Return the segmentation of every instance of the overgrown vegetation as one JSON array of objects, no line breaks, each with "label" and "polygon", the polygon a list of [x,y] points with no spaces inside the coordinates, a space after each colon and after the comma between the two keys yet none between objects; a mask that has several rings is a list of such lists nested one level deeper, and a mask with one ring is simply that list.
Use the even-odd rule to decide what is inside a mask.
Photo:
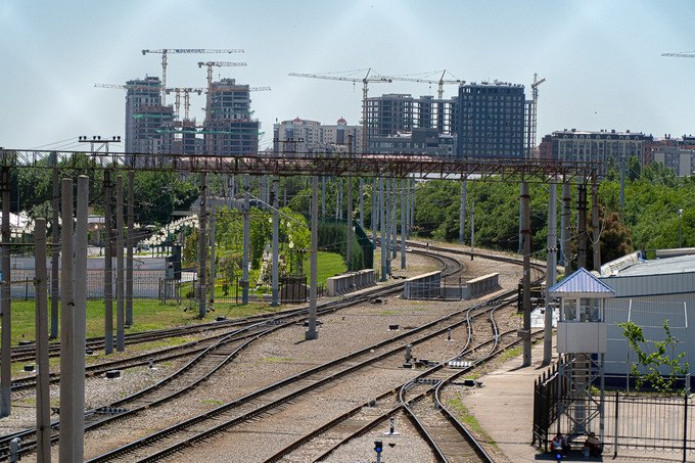
[{"label": "overgrown vegetation", "polygon": [[630,321],[619,324],[630,346],[637,355],[637,363],[632,363],[631,370],[636,379],[636,389],[639,390],[646,386],[658,392],[665,393],[674,392],[674,385],[690,372],[688,361],[684,361],[685,352],[674,355],[675,346],[679,341],[672,336],[668,320],[665,320],[663,326],[666,338],[662,341],[646,340],[642,327]]}]

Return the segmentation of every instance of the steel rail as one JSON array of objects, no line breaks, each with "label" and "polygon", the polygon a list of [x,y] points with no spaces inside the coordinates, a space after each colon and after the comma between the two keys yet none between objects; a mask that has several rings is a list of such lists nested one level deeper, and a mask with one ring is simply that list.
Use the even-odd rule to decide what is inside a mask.
[{"label": "steel rail", "polygon": [[[85,411],[88,423],[87,429],[93,429],[112,421],[132,415],[146,407],[130,410],[121,410],[122,406],[138,397],[161,387],[166,383],[181,375],[204,356],[211,349],[206,349],[202,354],[195,358],[180,370],[157,384],[126,398],[95,410]],[[399,290],[403,286],[402,282],[370,289],[359,294],[344,297],[340,300],[323,304],[321,306],[320,314],[330,313],[353,304],[366,302],[370,298],[376,295],[387,295]],[[238,323],[244,324],[254,320],[261,319],[256,325],[273,324],[280,322],[288,324],[292,321],[306,320],[306,307],[274,314],[250,317]],[[34,434],[35,430],[31,429],[11,434],[0,438],[0,460],[7,459],[9,442],[16,437],[25,438]],[[214,370],[193,385],[170,394],[156,403],[160,404],[186,392],[210,376]],[[22,454],[30,453],[35,446],[35,442],[24,442],[22,449]],[[441,258],[437,256],[429,256],[441,262],[445,272],[450,273],[446,268],[446,262],[452,260],[448,258]],[[94,417],[100,414],[102,410],[117,410],[102,418],[95,421]],[[209,328],[219,328],[219,322],[209,324]],[[52,424],[53,430],[59,426],[59,422],[55,420]],[[280,324],[276,328],[267,330],[267,334],[282,327]],[[52,438],[53,443],[58,440],[58,436],[56,432]],[[179,329],[170,330],[179,335]],[[227,324],[234,323],[229,320]],[[215,371],[223,366],[221,364]],[[148,403],[147,407],[153,406]]]}]

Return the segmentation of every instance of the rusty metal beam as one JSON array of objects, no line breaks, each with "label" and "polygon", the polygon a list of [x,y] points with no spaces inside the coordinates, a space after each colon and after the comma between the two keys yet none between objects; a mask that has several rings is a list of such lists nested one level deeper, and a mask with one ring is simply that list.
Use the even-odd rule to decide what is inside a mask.
[{"label": "rusty metal beam", "polygon": [[554,177],[594,179],[600,166],[599,162],[573,162],[531,159],[493,158],[472,158],[460,159],[413,155],[394,155],[366,154],[358,156],[243,156],[194,156],[174,154],[120,153],[86,153],[79,151],[44,151],[0,148],[0,166],[20,167],[51,168],[46,159],[54,152],[59,162],[75,162],[77,153],[89,159],[91,166],[97,168],[110,167],[117,170],[129,170],[133,164],[137,170],[238,175],[242,174],[286,176],[303,175],[307,176],[326,175],[341,177],[370,177],[436,179],[461,180],[465,179],[487,181],[511,181],[523,176],[530,181],[544,182],[548,178]]}]

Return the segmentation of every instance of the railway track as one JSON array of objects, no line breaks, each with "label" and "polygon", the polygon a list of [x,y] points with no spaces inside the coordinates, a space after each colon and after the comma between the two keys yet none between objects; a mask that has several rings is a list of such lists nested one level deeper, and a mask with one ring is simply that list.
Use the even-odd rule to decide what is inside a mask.
[{"label": "railway track", "polygon": [[461,310],[423,326],[398,335],[345,356],[270,385],[253,393],[227,403],[215,409],[150,435],[144,438],[90,460],[89,463],[106,462],[151,462],[160,460],[188,448],[198,442],[252,420],[266,419],[278,410],[290,406],[294,402],[302,399],[338,381],[346,381],[348,376],[357,374],[375,366],[395,368],[402,364],[401,357],[408,344],[415,346],[435,338],[440,338],[453,328],[469,323],[475,311],[478,317],[492,310],[485,303],[473,308]]},{"label": "railway track", "polygon": [[[474,346],[473,332],[468,330],[468,338],[462,351],[451,359],[428,367],[424,371],[369,403],[362,404],[296,440],[264,461],[268,463],[283,461],[328,461],[337,450],[398,416],[406,416],[428,444],[438,461],[459,462],[493,461],[472,435],[452,415],[449,422],[433,422],[432,417],[423,420],[417,411],[425,406],[426,399],[443,385],[471,372],[474,368],[505,349],[498,349],[500,337],[494,322],[494,313],[497,308],[508,305],[512,300],[505,300],[474,315],[482,306],[477,306],[467,310],[467,323],[470,327],[475,319],[489,313],[493,335]],[[477,360],[473,360],[482,348],[490,351]],[[434,415],[446,416],[447,410],[435,410]],[[461,369],[462,362],[468,362],[469,366]],[[393,432],[393,421],[389,426]]]},{"label": "railway track", "polygon": [[[298,322],[306,318],[306,307],[276,315],[262,317],[262,322],[247,321],[254,329],[226,328],[234,333],[214,336],[218,341],[210,340],[210,347],[200,346],[187,355],[196,355],[190,363],[196,365],[197,373],[190,369],[164,381],[167,385],[158,385],[150,391],[143,391],[132,397],[113,403],[102,409],[87,411],[88,430],[103,425],[117,419],[122,420],[135,415],[141,410],[163,403],[190,390],[209,377],[234,358],[240,351],[253,342],[283,326]],[[164,450],[144,452],[138,456],[139,452],[127,453],[125,449],[118,449],[119,455],[106,454],[89,461],[154,461],[210,435],[269,412],[273,407],[257,407],[245,405],[240,401],[252,399],[245,397],[218,408],[215,413],[208,412],[205,416],[186,421],[182,426],[197,426],[204,421],[210,421],[209,415],[214,415],[213,420],[218,423],[210,429],[190,428],[184,432],[195,437],[173,444],[162,444],[162,437],[151,436],[134,446],[139,447],[158,441]],[[319,313],[324,314],[377,297],[381,297],[400,291],[403,282],[391,284],[388,288],[377,288],[340,301],[319,305]],[[286,392],[279,392],[281,396],[274,407],[280,407],[301,392],[287,392],[290,383],[312,381],[301,376],[285,379],[280,387]],[[460,260],[431,254],[435,249],[431,247],[428,256],[440,260],[444,268],[443,275],[449,276],[463,268]],[[402,345],[389,353],[388,349],[382,354],[372,353],[371,358],[362,362],[372,363],[401,351],[407,339],[394,339]],[[333,381],[334,376],[350,374],[354,368],[343,371],[338,368],[339,373],[325,373],[329,379],[313,379],[319,388],[326,381]],[[249,407],[253,410],[230,417],[221,418],[226,412],[225,407],[229,410]],[[385,347],[370,346],[371,350],[380,349],[384,351]],[[168,435],[178,432],[170,429],[163,432]],[[263,389],[257,394],[267,394],[272,391]],[[24,448],[31,452],[31,446],[24,444]],[[410,338],[411,343],[424,342]],[[443,252],[450,253],[449,249],[441,248]],[[443,328],[438,332],[439,336],[447,328]],[[7,436],[7,442],[14,436]],[[356,360],[342,359],[343,362]],[[320,374],[316,371],[308,374]],[[327,366],[321,368],[336,368]],[[266,396],[265,401],[271,400]],[[277,319],[284,316],[284,320]]]},{"label": "railway track", "polygon": [[[222,332],[185,345],[160,350],[126,359],[99,363],[88,368],[87,375],[94,376],[115,369],[122,369],[149,364],[152,360],[161,361],[188,356],[194,357],[184,367],[158,383],[133,395],[85,413],[85,430],[93,430],[117,420],[127,419],[148,408],[160,405],[190,391],[234,359],[249,344],[279,329],[307,320],[307,308],[299,308],[278,313],[249,317],[243,320],[211,323],[192,329],[185,327],[155,332],[152,336],[135,336],[138,342],[156,339],[216,331]],[[370,289],[355,295],[345,296],[340,300],[318,305],[318,315],[324,315],[378,297],[388,296],[401,290],[403,283],[397,282],[384,287]],[[0,437],[0,462],[9,458],[9,442],[18,437],[23,440],[22,454],[32,453],[36,445],[34,428]],[[455,259],[443,256],[430,256],[441,262],[443,273],[448,274],[462,271],[463,265]],[[15,380],[12,388],[17,390],[35,387],[36,376]],[[58,441],[59,420],[52,423],[52,442]],[[52,372],[51,382],[59,382],[59,374]]]}]

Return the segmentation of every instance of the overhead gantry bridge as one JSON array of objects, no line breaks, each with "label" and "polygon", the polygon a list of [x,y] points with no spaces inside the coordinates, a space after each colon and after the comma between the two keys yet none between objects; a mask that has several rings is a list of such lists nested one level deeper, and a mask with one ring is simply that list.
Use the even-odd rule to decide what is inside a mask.
[{"label": "overhead gantry bridge", "polygon": [[391,154],[329,155],[258,156],[216,156],[167,154],[32,150],[0,148],[0,167],[30,167],[49,168],[58,166],[67,167],[82,155],[91,160],[91,167],[120,170],[167,171],[186,173],[269,175],[281,177],[304,176],[373,177],[497,181],[503,182],[524,180],[539,183],[551,178],[561,182],[579,179],[589,183],[595,182],[600,165],[595,162],[574,162],[536,159],[504,158],[452,158],[406,154]]}]

